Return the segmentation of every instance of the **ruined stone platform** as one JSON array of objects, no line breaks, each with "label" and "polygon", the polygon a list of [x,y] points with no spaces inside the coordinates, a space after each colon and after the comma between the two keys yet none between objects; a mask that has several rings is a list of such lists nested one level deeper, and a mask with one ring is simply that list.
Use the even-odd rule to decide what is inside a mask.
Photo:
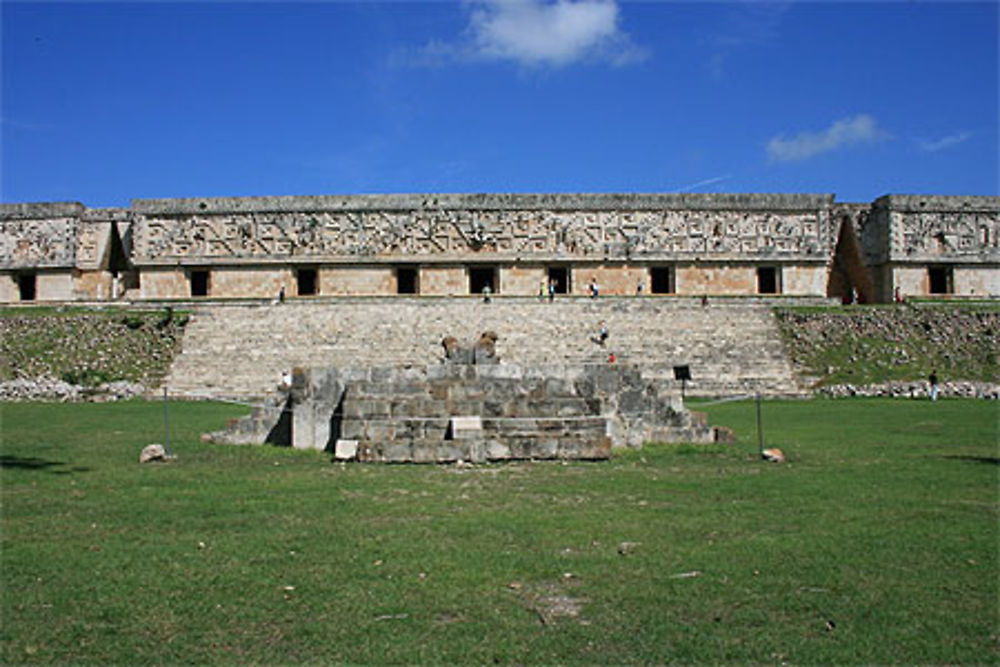
[{"label": "ruined stone platform", "polygon": [[259,444],[267,442],[328,451],[340,459],[368,462],[433,462],[573,459],[596,460],[608,458],[615,447],[638,447],[647,442],[714,442],[718,434],[685,408],[680,394],[645,376],[632,364],[606,364],[577,366],[451,365],[339,369],[317,368],[296,370],[290,390],[272,395],[266,404],[224,430],[210,435],[212,442],[231,444]]}]

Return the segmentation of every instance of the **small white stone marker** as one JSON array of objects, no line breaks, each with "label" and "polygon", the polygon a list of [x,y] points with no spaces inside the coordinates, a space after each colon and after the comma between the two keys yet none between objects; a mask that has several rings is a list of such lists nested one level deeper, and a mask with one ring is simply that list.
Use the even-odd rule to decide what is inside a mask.
[{"label": "small white stone marker", "polygon": [[338,439],[335,446],[335,460],[351,460],[356,459],[359,441],[356,440]]},{"label": "small white stone marker", "polygon": [[482,437],[482,420],[480,416],[454,416],[450,418],[450,427],[451,437],[453,440],[474,439]]}]

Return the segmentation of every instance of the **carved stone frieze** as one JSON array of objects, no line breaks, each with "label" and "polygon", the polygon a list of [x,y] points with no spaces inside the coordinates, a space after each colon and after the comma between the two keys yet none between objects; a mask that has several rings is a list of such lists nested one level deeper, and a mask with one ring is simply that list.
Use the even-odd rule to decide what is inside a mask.
[{"label": "carved stone frieze", "polygon": [[909,258],[937,258],[963,256],[979,253],[996,257],[1000,254],[1000,213],[993,213],[952,211],[948,212],[892,212],[892,223],[901,233],[894,235],[894,253]]},{"label": "carved stone frieze", "polygon": [[885,236],[888,253],[893,261],[920,262],[953,261],[994,263],[1000,261],[1000,197],[951,197],[932,195],[888,195],[877,200],[872,205],[872,222]]},{"label": "carved stone frieze", "polygon": [[828,212],[824,210],[783,212],[724,210],[635,210],[615,211],[418,209],[414,210],[222,213],[210,214],[137,215],[134,228],[134,252],[139,263],[204,258],[301,258],[390,259],[394,257],[459,257],[473,255],[492,255],[514,258],[547,257],[593,257],[622,259],[671,255],[692,255],[723,258],[752,257],[822,258],[829,250]]},{"label": "carved stone frieze", "polygon": [[73,267],[75,260],[78,220],[73,217],[56,217],[47,219],[10,219],[0,220],[0,269]]}]

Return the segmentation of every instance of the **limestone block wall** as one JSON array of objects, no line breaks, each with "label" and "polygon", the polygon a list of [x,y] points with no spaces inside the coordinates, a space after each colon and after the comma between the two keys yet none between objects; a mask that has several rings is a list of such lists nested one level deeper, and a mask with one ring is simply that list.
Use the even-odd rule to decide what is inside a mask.
[{"label": "limestone block wall", "polygon": [[648,268],[644,266],[629,265],[622,263],[604,263],[593,265],[573,266],[571,274],[571,293],[579,295],[588,295],[591,280],[596,280],[600,294],[613,295],[624,295],[635,294],[637,285],[641,281],[644,285],[644,289],[648,292],[650,282]]},{"label": "limestone block wall", "polygon": [[981,265],[971,266],[959,266],[954,271],[954,294],[964,296],[979,296],[1000,295],[1000,264],[989,267],[985,267]]},{"label": "limestone block wall", "polygon": [[253,297],[272,298],[277,296],[282,286],[286,286],[286,293],[291,294],[290,290],[295,281],[290,268],[265,266],[259,267],[249,267],[245,266],[233,267],[227,266],[213,267],[210,272],[210,279],[209,296]]},{"label": "limestone block wall", "polygon": [[[372,462],[451,462],[462,460],[479,462],[518,459],[600,459],[609,457],[611,447],[638,446],[654,441],[713,442],[717,434],[685,409],[676,389],[665,391],[661,383],[641,377],[639,369],[626,365],[555,366],[471,365],[447,364],[421,367],[321,368],[300,369],[294,374],[289,392],[269,399],[251,415],[210,436],[214,442],[233,444],[279,442],[303,449],[336,449],[341,458],[341,446],[350,443],[351,453],[343,457]],[[455,417],[472,428],[463,433],[454,432]]]},{"label": "limestone block wall", "polygon": [[827,280],[828,269],[826,265],[795,265],[782,268],[782,293],[789,295],[815,295],[824,293]]},{"label": "limestone block wall", "polygon": [[500,271],[500,292],[504,294],[517,294],[524,295],[537,294],[542,285],[547,285],[548,275],[546,268],[538,265],[524,266],[512,265],[504,268]]},{"label": "limestone block wall", "polygon": [[[100,301],[111,300],[115,298],[116,281],[111,272],[100,270],[92,270],[94,271],[79,272],[74,281],[73,288],[73,295],[75,299]],[[117,289],[121,290],[119,281]]]},{"label": "limestone block wall", "polygon": [[[952,277],[953,294],[965,297],[1000,295],[1000,267],[992,267],[980,265],[960,265],[953,268]],[[902,296],[927,295],[931,293],[930,277],[927,267],[921,266],[896,266],[891,269],[893,284],[899,287]]]},{"label": "limestone block wall", "polygon": [[60,270],[55,269],[39,271],[36,276],[36,301],[68,301],[74,299],[74,276],[72,270]]},{"label": "limestone block wall", "polygon": [[396,282],[394,271],[391,266],[372,266],[362,267],[337,266],[323,269],[320,273],[320,294],[327,295],[362,295],[391,294],[395,292]]},{"label": "limestone block wall", "polygon": [[[88,209],[80,203],[57,203],[0,204],[0,300],[7,302],[21,301],[23,292],[19,285],[21,280],[34,285],[34,300],[46,301],[85,300],[110,300],[117,296],[115,282],[111,272],[128,267],[121,240],[120,229],[129,230],[128,211],[121,209]],[[112,246],[116,241],[119,246],[119,266],[112,266]]]},{"label": "limestone block wall", "polygon": [[143,270],[139,290],[141,299],[161,299],[186,297],[190,295],[190,286],[186,271],[179,267],[156,267]]},{"label": "limestone block wall", "polygon": [[19,287],[16,274],[11,272],[0,272],[0,303],[13,303],[19,301]]},{"label": "limestone block wall", "polygon": [[467,272],[464,266],[449,265],[420,266],[420,293],[431,295],[460,295],[467,294],[469,290],[469,285]]},{"label": "limestone block wall", "polygon": [[22,301],[20,280],[25,279],[32,285],[33,301],[67,301],[72,300],[78,296],[74,291],[75,279],[74,271],[70,269],[44,269],[32,272],[26,276],[18,271],[0,271],[0,298],[3,302],[12,303]]},{"label": "limestone block wall", "polygon": [[[965,296],[976,295],[1000,296],[1000,197],[960,197],[924,195],[888,195],[875,201],[861,234],[880,299],[890,301],[897,286],[904,297],[949,294]],[[940,271],[939,285],[932,285],[931,271]]]},{"label": "limestone block wall", "polygon": [[[870,299],[888,301],[897,285],[908,295],[938,294],[946,281],[949,294],[996,294],[1000,265],[1000,197],[888,195],[870,205],[835,203],[831,194],[428,194],[137,200],[128,209],[89,209],[78,203],[0,204],[0,299],[15,301],[25,292],[14,288],[26,273],[71,270],[69,290],[51,274],[37,277],[37,298],[110,299],[120,292],[102,271],[121,276],[137,298],[186,298],[190,293],[190,270],[211,270],[210,297],[270,297],[284,284],[288,295],[297,295],[296,266],[316,272],[316,292],[322,296],[396,294],[396,270],[403,265],[417,270],[420,295],[464,295],[470,293],[470,278],[477,267],[495,270],[497,292],[508,295],[535,295],[553,265],[567,268],[572,293],[585,294],[593,277],[604,294],[633,294],[640,281],[649,290],[654,269],[672,270],[672,288],[677,295],[758,293],[758,267],[773,271],[780,294],[818,296],[845,289],[844,266]],[[846,222],[854,231],[852,257],[833,259],[839,231]],[[902,275],[896,283],[896,267],[932,271],[933,278]]]},{"label": "limestone block wall", "polygon": [[722,294],[753,294],[757,292],[757,275],[755,266],[745,264],[736,265],[712,264],[710,265],[684,265],[678,266],[676,271],[677,293],[681,295]]}]

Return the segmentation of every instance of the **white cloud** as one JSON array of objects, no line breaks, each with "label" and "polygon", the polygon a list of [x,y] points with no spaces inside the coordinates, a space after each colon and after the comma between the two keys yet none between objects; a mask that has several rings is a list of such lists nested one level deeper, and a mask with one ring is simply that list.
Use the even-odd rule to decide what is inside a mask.
[{"label": "white cloud", "polygon": [[947,136],[937,140],[930,140],[918,139],[917,144],[920,149],[927,152],[935,152],[950,148],[967,140],[974,135],[970,132],[961,132],[957,134]]},{"label": "white cloud", "polygon": [[849,145],[875,142],[888,138],[888,134],[879,128],[875,119],[867,114],[860,114],[853,117],[838,120],[825,130],[814,132],[802,132],[790,139],[780,135],[773,138],[767,143],[766,149],[770,160],[780,162],[799,161]]},{"label": "white cloud", "polygon": [[470,3],[469,23],[464,42],[456,45],[438,42],[428,44],[424,50],[425,60],[433,62],[448,59],[510,61],[526,67],[562,67],[586,60],[607,62],[617,66],[642,60],[648,55],[646,51],[636,46],[619,26],[619,8],[615,0],[558,0],[551,2],[544,0],[476,0]]}]

